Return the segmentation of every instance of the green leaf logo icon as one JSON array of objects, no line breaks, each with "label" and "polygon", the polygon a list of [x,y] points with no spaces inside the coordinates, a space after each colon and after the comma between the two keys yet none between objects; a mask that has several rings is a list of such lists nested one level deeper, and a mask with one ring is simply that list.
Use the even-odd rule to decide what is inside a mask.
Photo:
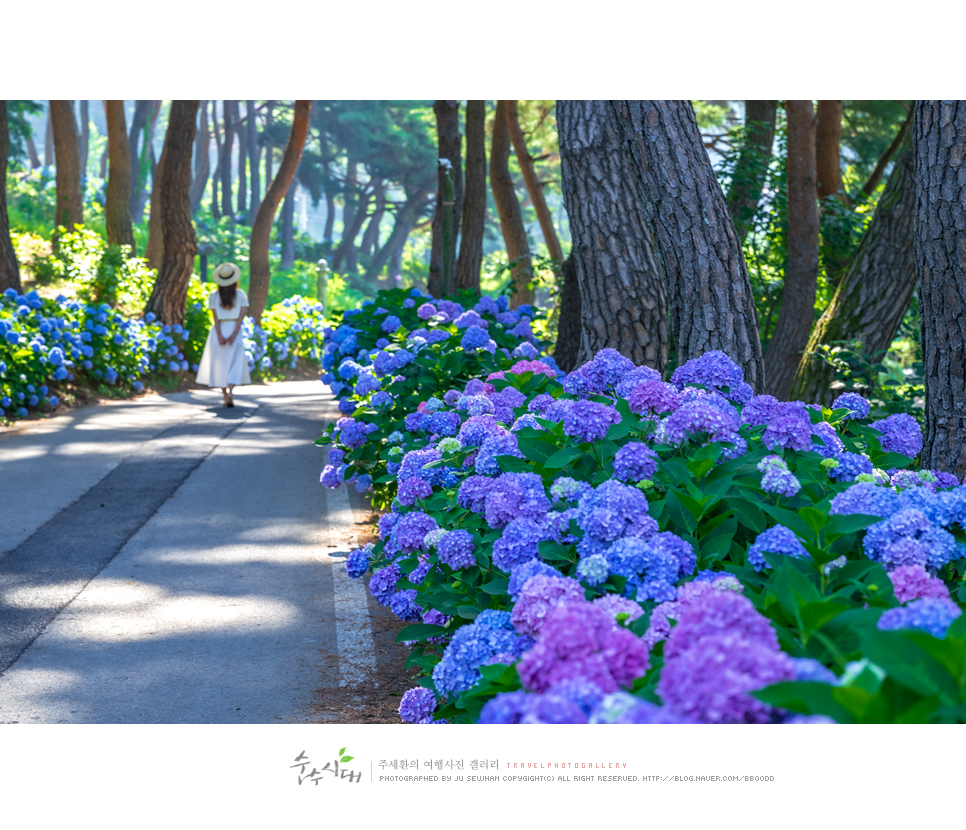
[{"label": "green leaf logo icon", "polygon": [[341,763],[347,763],[353,760],[354,756],[349,756],[344,754],[346,748],[344,747],[339,750],[340,760]]}]

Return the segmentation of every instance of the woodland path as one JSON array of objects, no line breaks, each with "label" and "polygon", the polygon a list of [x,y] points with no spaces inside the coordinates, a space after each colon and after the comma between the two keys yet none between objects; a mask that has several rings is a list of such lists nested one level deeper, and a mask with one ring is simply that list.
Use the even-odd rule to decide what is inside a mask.
[{"label": "woodland path", "polygon": [[368,527],[369,506],[353,489],[326,490],[318,483],[326,452],[311,443],[338,414],[332,397],[317,380],[237,388],[235,409],[222,408],[218,390],[199,390],[83,408],[0,434],[0,723],[283,723],[372,720],[373,694],[384,713],[393,705],[380,678],[399,671],[393,624],[369,597],[363,582],[346,578],[343,559]]}]

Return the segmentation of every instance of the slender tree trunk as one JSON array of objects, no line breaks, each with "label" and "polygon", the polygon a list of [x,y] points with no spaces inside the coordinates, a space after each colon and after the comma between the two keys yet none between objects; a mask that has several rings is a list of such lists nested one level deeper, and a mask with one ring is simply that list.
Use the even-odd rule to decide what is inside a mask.
[{"label": "slender tree trunk", "polygon": [[358,270],[358,250],[355,244],[355,240],[360,232],[368,216],[368,207],[373,192],[367,189],[361,192],[352,225],[346,238],[347,243],[343,251],[345,258],[345,271],[355,278]]},{"label": "slender tree trunk", "polygon": [[246,105],[248,116],[247,128],[248,140],[248,147],[251,175],[251,196],[249,206],[247,224],[252,226],[261,198],[260,163],[260,148],[257,121],[257,113],[254,100],[247,100]]},{"label": "slender tree trunk", "polygon": [[238,214],[245,214],[245,224],[250,224],[247,213],[250,197],[248,187],[247,166],[248,158],[247,133],[247,123],[242,123],[240,112],[240,101],[234,101],[234,111],[236,119],[236,130],[239,145],[237,170],[238,174],[238,194],[237,198]]},{"label": "slender tree trunk", "polygon": [[131,156],[128,138],[123,100],[110,100],[104,102],[108,135],[108,150],[110,157],[110,174],[106,190],[105,219],[108,243],[115,245],[128,245],[132,256],[136,255],[130,210],[130,194],[132,182]]},{"label": "slender tree trunk", "polygon": [[966,309],[966,192],[963,163],[966,153],[966,101],[951,100],[941,101],[916,101],[915,109],[914,142],[917,209],[914,247],[917,271],[925,385],[925,434],[921,461],[923,467],[953,472],[961,481],[966,471]]},{"label": "slender tree trunk", "polygon": [[[164,148],[153,179],[152,184],[149,219],[148,224],[149,228],[148,239],[145,252],[145,257],[149,267],[160,271],[162,265],[165,249],[164,238],[163,215],[164,208],[162,201],[164,197],[163,192],[165,186],[163,168],[165,164],[165,154],[168,143],[166,135]],[[190,203],[190,181],[189,183],[189,205]],[[169,120],[169,131],[171,125]]]},{"label": "slender tree trunk", "polygon": [[764,387],[764,371],[755,308],[747,268],[727,205],[703,145],[691,105],[686,101],[615,101],[614,106],[623,143],[630,155],[631,165],[668,282],[671,325],[679,365],[710,350],[723,350],[742,368],[745,381],[758,391]]},{"label": "slender tree trunk", "polygon": [[294,239],[294,216],[295,198],[298,185],[298,172],[301,165],[301,159],[285,196],[280,217],[282,246],[280,268],[287,271],[293,267],[295,258]]},{"label": "slender tree trunk", "polygon": [[0,190],[0,294],[11,287],[19,293],[23,292],[17,256],[11,240],[6,197],[6,174],[9,158],[9,131],[7,117],[7,107],[6,100],[0,99],[0,169],[3,173],[4,182]]},{"label": "slender tree trunk", "polygon": [[217,158],[215,170],[211,180],[211,188],[212,192],[211,207],[212,214],[214,219],[218,220],[221,216],[219,192],[219,184],[221,180],[223,162],[223,144],[220,135],[217,113],[217,101],[212,100],[211,107],[212,133],[215,141]]},{"label": "slender tree trunk", "polygon": [[31,169],[36,169],[42,166],[38,155],[35,143],[34,143],[32,135],[28,135],[26,139],[26,144],[31,164]]},{"label": "slender tree trunk", "polygon": [[887,165],[904,141],[910,130],[914,117],[915,109],[911,108],[906,118],[895,137],[886,150],[879,159],[868,179],[861,189],[861,192],[868,196],[872,195],[879,183]]},{"label": "slender tree trunk", "polygon": [[733,181],[727,195],[728,206],[740,241],[744,241],[751,229],[766,179],[771,156],[776,126],[778,100],[745,100],[745,133],[744,142],[735,169]]},{"label": "slender tree trunk", "polygon": [[80,158],[81,184],[82,196],[86,186],[89,149],[90,123],[89,112],[89,104],[88,100],[80,100]]},{"label": "slender tree trunk", "polygon": [[196,134],[194,153],[194,175],[191,185],[191,205],[193,215],[197,212],[208,183],[209,173],[209,164],[210,132],[208,127],[207,110],[207,101],[201,101],[199,108],[199,119],[200,129],[197,129]]},{"label": "slender tree trunk", "polygon": [[[340,263],[345,254],[346,238],[354,223],[356,210],[355,205],[357,182],[357,160],[350,155],[347,159],[347,168],[343,192],[343,227],[338,250]],[[332,267],[335,271],[339,266],[333,263]]]},{"label": "slender tree trunk", "polygon": [[334,230],[335,212],[336,214],[335,195],[327,189],[325,194],[326,202],[326,217],[324,231],[324,239],[331,243],[333,238]]},{"label": "slender tree trunk", "polygon": [[916,265],[914,249],[916,202],[915,161],[910,139],[903,147],[876,208],[873,217],[830,302],[814,328],[797,371],[791,395],[797,399],[829,405],[838,393],[831,385],[835,378],[834,369],[826,361],[809,357],[823,345],[829,346],[835,342],[859,340],[865,353],[874,360],[889,347],[908,308],[916,285]]},{"label": "slender tree trunk", "polygon": [[68,233],[74,232],[74,225],[83,223],[80,158],[79,153],[79,141],[72,101],[56,100],[49,103],[57,162],[56,169],[56,225],[64,227]]},{"label": "slender tree trunk", "polygon": [[266,102],[266,116],[265,120],[266,128],[264,135],[266,139],[265,144],[265,173],[266,191],[269,185],[273,180],[273,146],[270,140],[272,126],[274,118],[274,100],[270,100]]},{"label": "slender tree trunk", "polygon": [[145,100],[136,100],[129,137],[129,144],[131,155],[130,168],[132,172],[132,179],[129,208],[132,218],[137,212],[137,206],[138,198],[136,189],[139,178],[140,162],[141,155],[139,150],[141,137],[147,122],[150,110],[151,101]]},{"label": "slender tree trunk", "polygon": [[371,257],[379,248],[379,228],[384,212],[385,205],[384,194],[384,183],[380,180],[376,180],[373,198],[375,205],[374,213],[366,225],[360,246],[361,252],[364,256]]},{"label": "slender tree trunk", "polygon": [[534,296],[533,289],[530,284],[533,279],[530,253],[520,207],[509,171],[508,163],[511,146],[507,121],[507,101],[499,100],[496,108],[490,157],[490,184],[497,210],[511,268],[512,291],[510,305],[512,309],[522,304],[532,304]]},{"label": "slender tree trunk", "polygon": [[146,123],[143,130],[143,140],[136,168],[134,170],[132,221],[137,224],[142,221],[148,195],[147,184],[151,170],[153,157],[153,143],[155,130],[161,106],[161,101],[154,100],[145,102],[147,106],[147,114]]},{"label": "slender tree trunk", "polygon": [[510,138],[532,203],[536,212],[543,236],[551,259],[558,263],[562,263],[564,259],[561,246],[554,227],[551,214],[544,197],[543,186],[537,175],[533,159],[530,155],[526,143],[525,137],[519,122],[518,101],[507,101],[507,121]]},{"label": "slender tree trunk", "polygon": [[767,343],[765,361],[768,393],[783,400],[788,397],[813,325],[818,268],[819,222],[816,186],[816,155],[815,151],[816,119],[811,101],[785,101],[788,126],[787,192],[788,213],[787,255],[781,307],[774,334]]},{"label": "slender tree trunk", "polygon": [[840,165],[840,149],[843,109],[843,100],[819,100],[817,107],[816,156],[816,172],[818,183],[818,197],[822,198],[840,193],[842,187],[842,181]]},{"label": "slender tree trunk", "polygon": [[224,134],[222,162],[220,166],[221,178],[221,210],[225,216],[234,217],[232,185],[232,161],[234,138],[234,101],[226,100],[223,103],[223,114]]},{"label": "slender tree trunk", "polygon": [[394,277],[399,272],[393,273],[393,267],[401,269],[402,253],[406,240],[427,200],[437,185],[436,178],[426,181],[419,190],[409,196],[401,208],[396,212],[393,228],[387,241],[369,264],[366,274],[366,280],[374,280],[391,259],[395,260],[398,254],[398,265],[390,265],[390,276]]},{"label": "slender tree trunk", "polygon": [[572,254],[563,261],[560,272],[560,289],[557,300],[559,311],[557,326],[557,337],[553,355],[560,369],[569,372],[578,366],[578,356],[581,343],[581,292],[574,260]]},{"label": "slender tree trunk", "polygon": [[461,149],[462,137],[459,130],[459,100],[436,100],[433,107],[436,118],[438,145],[438,159],[446,159],[450,162],[449,175],[454,196],[452,205],[444,196],[447,167],[441,163],[438,167],[438,186],[435,212],[432,225],[431,253],[427,292],[436,297],[443,297],[443,291],[451,292],[454,285],[452,279],[449,286],[443,286],[442,279],[444,271],[451,276],[455,273],[456,256],[455,232],[446,255],[448,261],[444,265],[443,236],[444,213],[448,212],[454,230],[459,227],[463,198],[462,164]]},{"label": "slender tree trunk", "polygon": [[401,244],[397,244],[390,255],[387,270],[387,281],[390,287],[394,287],[394,281],[396,276],[401,276],[403,256],[404,253],[405,241]]},{"label": "slender tree trunk", "polygon": [[466,139],[466,167],[464,200],[461,221],[461,234],[459,256],[456,266],[455,285],[457,289],[471,289],[479,294],[483,253],[482,249],[486,214],[486,160],[485,137],[485,100],[472,100],[467,102],[465,121]]},{"label": "slender tree trunk", "polygon": [[[667,292],[647,223],[640,206],[639,197],[628,171],[613,108],[605,101],[563,101],[557,101],[557,123],[560,147],[562,189],[573,241],[570,257],[574,279],[564,276],[564,291],[572,291],[575,283],[579,294],[579,349],[574,359],[578,365],[588,361],[603,347],[614,348],[639,365],[647,365],[663,373],[667,366],[670,343]],[[570,336],[564,320],[564,337]]]},{"label": "slender tree trunk", "polygon": [[153,311],[162,322],[171,325],[184,323],[188,285],[192,274],[197,245],[191,214],[190,193],[192,152],[196,128],[198,101],[185,101],[177,100],[172,102],[162,156],[158,169],[160,189],[158,201],[160,210],[164,249],[162,264],[145,311]]},{"label": "slender tree trunk", "polygon": [[52,122],[48,105],[48,111],[46,123],[45,140],[45,161],[44,166],[49,168],[55,165],[54,146]]},{"label": "slender tree trunk", "polygon": [[292,128],[277,174],[270,185],[260,206],[252,229],[250,247],[250,284],[249,288],[250,314],[259,325],[267,299],[270,277],[268,252],[271,230],[277,208],[293,178],[303,149],[308,128],[311,101],[297,99],[294,106]]}]

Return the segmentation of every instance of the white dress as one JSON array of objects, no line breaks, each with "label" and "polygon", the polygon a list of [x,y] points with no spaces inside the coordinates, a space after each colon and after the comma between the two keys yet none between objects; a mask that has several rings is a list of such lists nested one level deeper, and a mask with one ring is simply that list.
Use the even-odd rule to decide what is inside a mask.
[{"label": "white dress", "polygon": [[[250,384],[250,375],[245,350],[243,333],[240,329],[233,345],[220,345],[213,325],[206,342],[196,377],[196,383],[215,388],[226,388],[232,385]],[[228,338],[233,331],[242,307],[247,307],[249,303],[246,293],[238,287],[233,308],[227,309],[221,307],[218,289],[211,292],[208,299],[208,308],[216,311],[223,338]]]}]

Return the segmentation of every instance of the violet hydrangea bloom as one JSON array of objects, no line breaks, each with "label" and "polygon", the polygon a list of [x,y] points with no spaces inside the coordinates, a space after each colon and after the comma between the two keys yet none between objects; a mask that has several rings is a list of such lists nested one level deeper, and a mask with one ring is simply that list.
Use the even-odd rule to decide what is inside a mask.
[{"label": "violet hydrangea bloom", "polygon": [[351,578],[358,578],[367,572],[370,566],[370,557],[374,546],[370,543],[359,549],[352,551],[346,559],[346,569],[347,575]]},{"label": "violet hydrangea bloom", "polygon": [[539,543],[549,537],[549,529],[546,522],[525,517],[514,518],[507,524],[500,538],[493,543],[492,563],[498,568],[507,571],[537,556]]},{"label": "violet hydrangea bloom", "polygon": [[578,581],[570,578],[538,575],[529,579],[524,585],[511,613],[511,620],[518,633],[533,636],[537,635],[549,612],[561,604],[585,601],[583,588]]},{"label": "violet hydrangea bloom", "polygon": [[405,590],[397,591],[390,596],[388,606],[393,613],[400,619],[407,622],[417,622],[421,619],[422,613],[422,608],[415,603],[417,592],[414,588]]},{"label": "violet hydrangea bloom", "polygon": [[412,506],[419,499],[427,498],[432,495],[433,490],[432,485],[423,479],[416,476],[411,476],[401,481],[398,488],[397,497],[402,505],[407,506]]},{"label": "violet hydrangea bloom", "polygon": [[619,614],[627,614],[627,623],[632,622],[642,616],[644,611],[640,604],[632,600],[627,599],[616,594],[607,594],[591,601],[591,604],[595,607],[605,611],[611,618],[615,620]]},{"label": "violet hydrangea bloom", "polygon": [[439,528],[437,522],[429,515],[420,511],[414,511],[403,515],[393,528],[390,537],[393,546],[405,553],[410,553],[421,549],[426,551],[425,538],[428,533]]},{"label": "violet hydrangea bloom", "polygon": [[757,642],[771,650],[777,651],[779,647],[776,633],[769,620],[759,613],[749,599],[733,591],[716,590],[710,585],[700,596],[690,601],[682,603],[678,613],[677,624],[671,631],[664,649],[666,660],[683,654],[705,639],[722,634],[734,635],[744,640]]},{"label": "violet hydrangea bloom", "polygon": [[689,385],[700,385],[710,390],[729,389],[726,397],[739,403],[744,403],[752,397],[753,392],[748,384],[744,383],[741,369],[730,357],[720,350],[712,350],[679,366],[672,375],[672,382],[680,390]]},{"label": "violet hydrangea bloom", "polygon": [[741,423],[753,426],[766,426],[775,414],[780,402],[774,396],[763,394],[752,397],[743,407],[741,415]]},{"label": "violet hydrangea bloom", "polygon": [[880,420],[870,422],[869,426],[881,433],[880,442],[883,452],[896,452],[914,459],[921,452],[923,444],[922,432],[919,425],[913,417],[904,413],[899,413]]},{"label": "violet hydrangea bloom", "polygon": [[541,477],[535,473],[518,473],[508,472],[500,475],[492,483],[486,496],[485,509],[487,522],[494,529],[505,527],[510,521],[521,516],[532,519],[541,518],[549,512],[551,505],[546,495]]},{"label": "violet hydrangea bloom", "polygon": [[433,669],[432,676],[435,687],[440,694],[451,699],[467,690],[481,679],[479,668],[496,655],[510,655],[515,659],[533,644],[531,639],[517,634],[511,629],[510,614],[505,612],[483,611],[474,622],[458,629],[453,635],[440,661]]},{"label": "violet hydrangea bloom", "polygon": [[922,565],[915,564],[901,566],[887,573],[893,584],[894,592],[896,597],[900,603],[905,603],[915,599],[924,598],[950,598],[949,590],[943,580],[930,575]]},{"label": "violet hydrangea bloom", "polygon": [[944,638],[949,627],[963,613],[957,604],[950,599],[940,598],[922,598],[914,600],[905,606],[885,611],[879,619],[877,626],[881,630],[917,629],[928,633],[937,638]]},{"label": "violet hydrangea bloom", "polygon": [[437,551],[440,561],[455,570],[472,566],[476,564],[474,553],[474,542],[472,534],[461,528],[444,533],[437,545]]},{"label": "violet hydrangea bloom", "polygon": [[869,527],[863,540],[863,547],[867,556],[873,561],[880,562],[888,570],[904,565],[921,565],[932,571],[936,571],[948,562],[957,557],[959,549],[952,534],[933,523],[922,511],[912,508],[897,511],[885,520]]},{"label": "violet hydrangea bloom", "polygon": [[371,578],[369,584],[369,590],[375,600],[382,606],[388,606],[391,597],[395,591],[395,586],[401,576],[401,572],[398,566],[393,563],[376,571]]},{"label": "violet hydrangea bloom", "polygon": [[620,448],[617,452],[614,459],[614,477],[624,482],[637,482],[652,478],[656,471],[658,458],[657,454],[645,444],[640,442],[629,442]]},{"label": "violet hydrangea bloom", "polygon": [[786,403],[778,405],[761,438],[767,448],[773,450],[780,448],[807,451],[812,447],[812,425],[809,417],[802,406],[794,403]]},{"label": "violet hydrangea bloom", "polygon": [[762,473],[761,489],[767,492],[775,493],[789,497],[793,496],[801,490],[801,485],[797,478],[792,474],[784,460],[775,454],[764,458],[758,463],[757,467]]},{"label": "violet hydrangea bloom", "polygon": [[852,515],[856,514],[877,516],[887,518],[901,508],[900,500],[896,493],[890,489],[865,481],[852,484],[849,488],[833,497],[829,511],[831,515]]},{"label": "violet hydrangea bloom", "polygon": [[609,479],[580,498],[575,517],[585,536],[578,542],[578,551],[582,556],[598,552],[617,539],[627,536],[646,538],[658,532],[658,524],[648,513],[648,500],[640,490]]},{"label": "violet hydrangea bloom", "polygon": [[850,452],[844,451],[832,456],[838,465],[829,469],[829,478],[836,481],[854,481],[858,475],[863,474],[867,475],[873,473],[873,466],[870,459],[862,455]]},{"label": "violet hydrangea bloom", "polygon": [[482,513],[485,508],[486,497],[493,485],[495,479],[485,476],[474,475],[466,478],[460,486],[457,496],[457,503],[462,507],[476,513]]},{"label": "violet hydrangea bloom", "polygon": [[536,695],[521,691],[500,693],[486,703],[481,711],[478,724],[587,724],[587,714],[575,703],[562,695],[551,693]]},{"label": "violet hydrangea bloom", "polygon": [[610,426],[618,423],[622,420],[616,409],[594,401],[577,400],[564,416],[564,434],[575,437],[582,443],[594,442],[604,438]]},{"label": "violet hydrangea bloom", "polygon": [[413,450],[403,456],[397,476],[398,480],[402,482],[411,477],[420,478],[430,484],[435,483],[439,468],[425,468],[426,464],[441,460],[441,455],[437,450],[431,447]]},{"label": "violet hydrangea bloom", "polygon": [[832,409],[846,408],[850,411],[842,419],[861,418],[867,418],[870,412],[870,406],[867,400],[857,393],[847,392],[837,397],[832,404]]},{"label": "violet hydrangea bloom", "polygon": [[698,399],[684,404],[670,415],[664,423],[667,443],[682,444],[691,433],[707,434],[712,441],[721,441],[732,440],[732,436],[737,432],[738,425],[732,417],[707,401]]},{"label": "violet hydrangea bloom", "polygon": [[642,416],[652,416],[672,412],[680,406],[680,397],[676,388],[671,384],[666,383],[658,378],[641,382],[629,392],[626,396],[631,411]]},{"label": "violet hydrangea bloom", "polygon": [[811,449],[816,452],[824,458],[835,457],[840,453],[844,451],[844,446],[832,425],[825,421],[820,421],[812,425],[812,430],[813,440]]},{"label": "violet hydrangea bloom", "polygon": [[389,333],[395,332],[401,325],[400,319],[394,315],[389,315],[384,320],[381,327],[384,332]]},{"label": "violet hydrangea bloom", "polygon": [[535,558],[516,565],[511,569],[507,593],[514,602],[518,599],[523,587],[531,577],[539,575],[551,576],[563,578],[563,573],[537,558]]},{"label": "violet hydrangea bloom", "polygon": [[810,556],[794,532],[782,525],[775,525],[757,536],[754,543],[748,548],[747,561],[759,572],[769,567],[762,553],[767,552],[802,558]]},{"label": "violet hydrangea bloom", "polygon": [[644,383],[652,381],[662,382],[661,374],[651,367],[645,366],[638,366],[624,374],[621,377],[614,386],[614,390],[617,395],[626,399],[630,394],[634,390]]},{"label": "violet hydrangea bloom", "polygon": [[487,475],[498,475],[501,470],[496,460],[496,456],[509,455],[519,458],[524,457],[518,448],[516,436],[512,432],[504,431],[503,435],[492,435],[485,439],[480,448],[475,460],[474,466],[477,473]]},{"label": "violet hydrangea bloom", "polygon": [[582,496],[592,490],[591,485],[585,482],[578,481],[566,476],[556,479],[550,488],[550,494],[555,500],[576,501]]},{"label": "violet hydrangea bloom", "polygon": [[478,447],[488,438],[495,435],[502,435],[505,431],[491,415],[476,415],[468,418],[459,429],[458,436],[463,447]]},{"label": "violet hydrangea bloom", "polygon": [[437,704],[435,696],[430,689],[422,687],[416,687],[408,690],[403,694],[399,708],[399,712],[402,720],[407,723],[417,723],[432,716]]},{"label": "violet hydrangea bloom", "polygon": [[417,308],[417,316],[422,320],[429,320],[436,314],[437,310],[433,304],[429,303],[424,303]]},{"label": "violet hydrangea bloom", "polygon": [[635,679],[644,675],[649,665],[647,649],[638,637],[615,624],[607,613],[585,601],[555,607],[543,621],[537,643],[523,657],[516,666],[524,688],[541,693],[560,681],[581,678],[593,683],[603,692],[612,692],[631,685]]}]

